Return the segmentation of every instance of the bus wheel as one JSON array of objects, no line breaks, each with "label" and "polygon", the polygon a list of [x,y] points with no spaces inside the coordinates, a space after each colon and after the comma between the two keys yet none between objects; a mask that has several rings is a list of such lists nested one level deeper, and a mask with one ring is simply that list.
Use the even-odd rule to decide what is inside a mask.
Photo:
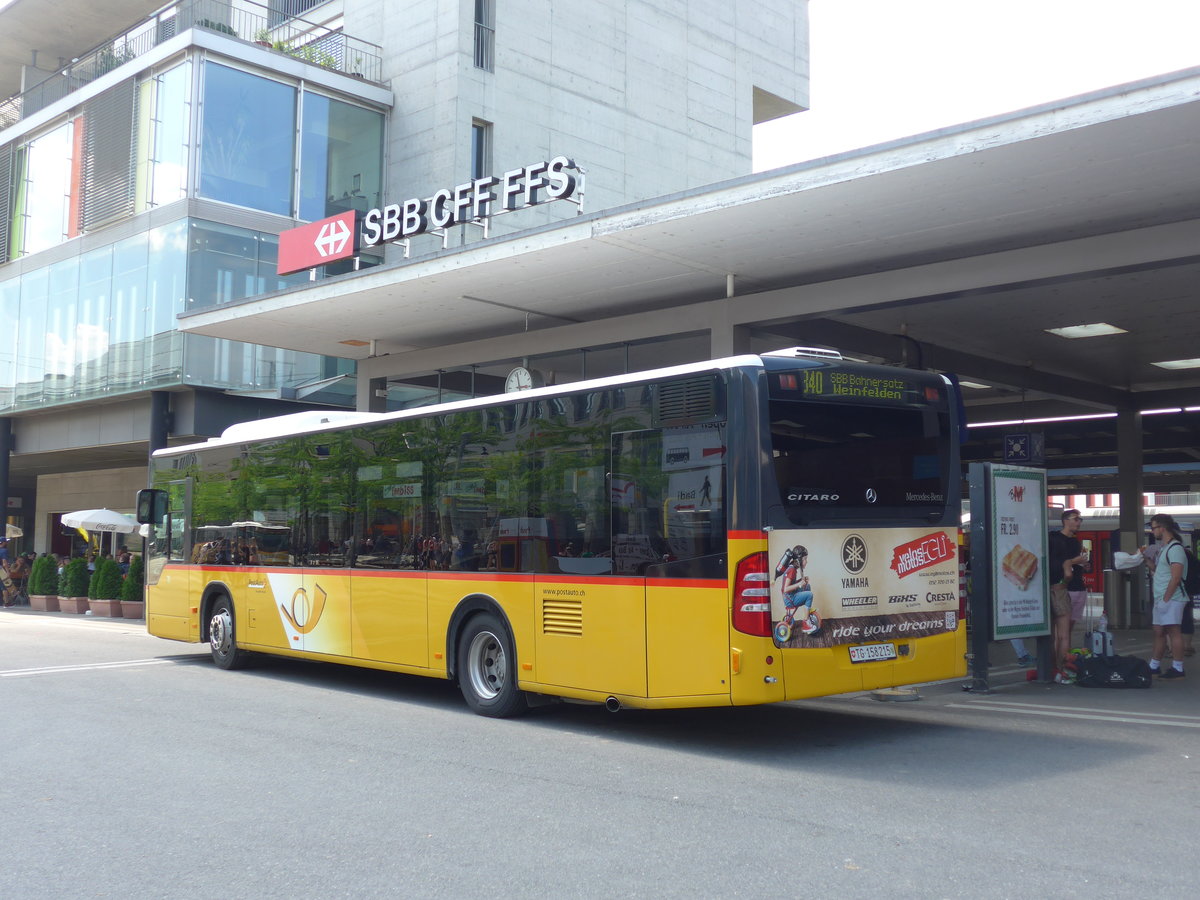
[{"label": "bus wheel", "polygon": [[236,643],[233,606],[228,597],[220,597],[214,603],[209,627],[210,649],[213,661],[219,667],[225,669],[235,669],[244,666],[247,656],[246,652],[238,649]]},{"label": "bus wheel", "polygon": [[507,717],[521,714],[528,709],[527,697],[517,686],[515,653],[512,640],[505,626],[492,614],[482,613],[471,618],[465,626],[458,643],[457,670],[459,685],[468,706],[478,714],[491,717]]}]

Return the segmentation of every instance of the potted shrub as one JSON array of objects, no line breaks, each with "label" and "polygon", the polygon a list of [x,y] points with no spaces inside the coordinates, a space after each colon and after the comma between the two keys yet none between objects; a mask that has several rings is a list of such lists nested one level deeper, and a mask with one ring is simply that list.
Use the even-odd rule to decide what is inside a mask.
[{"label": "potted shrub", "polygon": [[59,611],[58,594],[58,581],[57,560],[51,556],[44,555],[37,558],[32,567],[28,585],[31,608],[40,611]]},{"label": "potted shrub", "polygon": [[90,578],[86,558],[77,557],[70,560],[64,568],[58,586],[60,611],[81,614],[89,610],[88,587]]},{"label": "potted shrub", "polygon": [[144,564],[141,556],[134,556],[131,561],[128,573],[125,577],[121,587],[121,614],[123,618],[132,619],[139,619],[144,617]]},{"label": "potted shrub", "polygon": [[88,590],[89,606],[94,616],[122,617],[120,598],[122,576],[119,565],[112,557],[104,557],[97,562],[95,571],[90,581]]},{"label": "potted shrub", "polygon": [[237,31],[228,24],[211,20],[206,18],[196,21],[196,26],[205,28],[214,31],[231,35],[237,37]]},{"label": "potted shrub", "polygon": [[255,43],[261,46],[272,48],[274,45],[271,36],[270,30],[266,28],[260,28],[255,36]]}]

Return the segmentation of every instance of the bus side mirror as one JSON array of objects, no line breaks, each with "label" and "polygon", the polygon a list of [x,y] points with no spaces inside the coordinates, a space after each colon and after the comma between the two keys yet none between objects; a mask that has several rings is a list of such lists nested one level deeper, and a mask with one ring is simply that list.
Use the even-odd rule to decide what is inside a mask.
[{"label": "bus side mirror", "polygon": [[167,492],[159,489],[143,489],[137,493],[137,520],[141,525],[150,523],[157,524],[163,522],[167,516],[169,507]]}]

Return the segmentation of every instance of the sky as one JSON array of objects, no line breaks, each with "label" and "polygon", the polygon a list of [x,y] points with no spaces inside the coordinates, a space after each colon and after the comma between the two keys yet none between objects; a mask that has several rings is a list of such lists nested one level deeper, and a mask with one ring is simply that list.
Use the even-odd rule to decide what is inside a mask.
[{"label": "sky", "polygon": [[754,170],[761,171],[1020,109],[1159,74],[1200,65],[1200,0],[856,0],[810,0],[810,110],[755,127]]}]

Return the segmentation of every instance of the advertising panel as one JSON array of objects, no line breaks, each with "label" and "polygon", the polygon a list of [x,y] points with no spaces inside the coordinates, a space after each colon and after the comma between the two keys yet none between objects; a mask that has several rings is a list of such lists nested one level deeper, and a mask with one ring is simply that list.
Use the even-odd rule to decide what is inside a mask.
[{"label": "advertising panel", "polygon": [[954,529],[905,527],[873,529],[782,529],[770,532],[768,546],[772,563],[771,610],[776,644],[781,647],[818,647],[913,638],[954,631],[958,627],[959,593],[957,535]]},{"label": "advertising panel", "polygon": [[1006,638],[1045,635],[1049,632],[1050,620],[1048,580],[1045,562],[1048,556],[1047,496],[1044,470],[992,467],[988,484],[990,520],[988,524],[992,547],[991,587],[993,602],[994,638]]}]

